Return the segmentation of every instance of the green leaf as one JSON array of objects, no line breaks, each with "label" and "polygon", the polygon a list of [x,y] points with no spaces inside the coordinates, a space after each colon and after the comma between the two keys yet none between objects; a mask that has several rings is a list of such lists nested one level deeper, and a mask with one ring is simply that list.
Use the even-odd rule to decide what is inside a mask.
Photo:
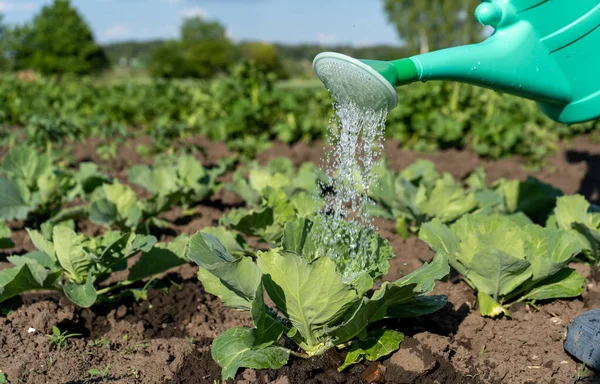
[{"label": "green leaf", "polygon": [[30,257],[31,254],[27,254],[22,256],[10,256],[6,259],[15,266],[28,265],[30,272],[32,276],[36,281],[39,286],[43,286],[47,278],[51,273],[51,270],[38,262],[35,257]]},{"label": "green leaf", "polygon": [[318,258],[324,255],[323,250],[316,244],[315,240],[311,235],[311,230],[314,224],[311,220],[298,219],[296,220],[292,220],[285,224],[282,241],[282,246],[285,250],[290,251],[302,256],[309,262]]},{"label": "green leaf", "polygon": [[502,296],[507,295],[529,279],[532,275],[529,262],[523,259],[512,256],[496,248],[491,247],[485,248],[482,246],[469,265],[470,269],[466,276],[475,285],[477,292],[483,292],[497,299]]},{"label": "green leaf", "polygon": [[524,212],[528,216],[537,222],[544,222],[546,218],[551,212],[555,205],[558,197],[562,196],[562,191],[548,184],[542,182],[533,177],[528,176],[526,181],[518,182],[517,210]]},{"label": "green leaf", "polygon": [[222,369],[222,378],[225,380],[234,378],[238,368],[263,369],[269,368],[274,369],[279,369],[288,362],[289,355],[289,351],[277,345],[271,345],[264,347],[256,346],[255,330],[244,328],[230,328],[221,335],[213,342],[211,352],[213,358]]},{"label": "green leaf", "polygon": [[141,251],[148,252],[156,242],[156,238],[152,236],[136,235],[132,233],[122,235],[118,238],[110,242],[99,257],[99,262],[106,267],[110,267],[113,265],[125,260]]},{"label": "green leaf", "polygon": [[426,294],[432,291],[435,285],[435,281],[444,279],[449,274],[450,270],[447,257],[445,253],[442,252],[435,255],[434,259],[429,263],[425,263],[419,268],[408,275],[394,282],[395,285],[400,286],[412,284],[416,284],[415,293],[422,294]]},{"label": "green leaf", "polygon": [[264,207],[258,210],[251,210],[251,211],[240,209],[230,211],[229,213],[221,217],[220,221],[224,225],[237,230],[247,235],[265,237],[274,223],[274,213],[272,207]]},{"label": "green leaf", "polygon": [[120,234],[116,239],[112,238],[112,234],[117,234],[114,232],[108,232],[111,236],[110,243],[102,252],[98,260],[96,261],[105,266],[110,266],[119,262],[125,258],[124,251],[127,246],[130,236],[136,236],[132,234]]},{"label": "green leaf", "polygon": [[291,197],[290,201],[296,212],[299,217],[308,217],[314,215],[322,209],[324,201],[320,198],[314,197],[311,193],[302,191]]},{"label": "green leaf", "polygon": [[319,180],[321,180],[322,175],[321,171],[315,164],[308,162],[301,164],[296,175],[292,180],[293,192],[298,191],[303,191],[307,192],[312,196],[317,195],[319,190]]},{"label": "green leaf", "polygon": [[532,220],[522,212],[517,212],[517,213],[506,215],[507,218],[517,225],[523,227],[527,226],[525,225],[533,224]]},{"label": "green leaf", "polygon": [[43,252],[53,259],[56,259],[55,252],[54,244],[50,241],[40,232],[35,230],[27,229],[30,238],[34,245],[38,250]]},{"label": "green leaf", "polygon": [[199,277],[206,291],[217,296],[223,301],[224,305],[238,309],[251,311],[254,300],[260,294],[262,298],[261,272],[249,257],[234,258],[213,235],[202,233],[198,233],[190,239],[186,255],[189,259],[195,262],[200,266]]},{"label": "green leaf", "polygon": [[69,228],[61,226],[58,226],[53,228],[53,240],[57,259],[64,270],[67,277],[70,281],[76,284],[83,284],[89,271],[94,262],[89,258],[84,250],[83,245],[84,235],[79,235]]},{"label": "green leaf", "polygon": [[497,302],[491,297],[485,293],[480,291],[477,295],[479,306],[481,316],[486,316],[494,318],[502,314],[509,317],[511,316],[509,311]]},{"label": "green leaf", "polygon": [[30,263],[23,263],[23,264],[10,268],[0,270],[0,302],[29,291],[41,289],[55,289],[54,285],[57,281],[60,275],[59,271],[47,275],[43,285],[38,284],[39,276],[36,277],[32,272]]},{"label": "green leaf", "polygon": [[130,237],[124,252],[127,257],[134,255],[141,251],[142,252],[146,252],[150,251],[157,240],[155,236],[149,235],[139,235],[130,236]]},{"label": "green leaf", "polygon": [[340,325],[331,328],[327,330],[327,335],[332,338],[335,344],[340,344],[351,340],[364,332],[366,328],[369,324],[387,317],[388,308],[393,307],[397,307],[403,304],[413,301],[416,296],[414,292],[416,284],[399,286],[389,282],[384,282],[379,290],[375,291],[372,298],[362,297],[360,304],[356,305],[350,315],[346,317]]},{"label": "green leaf", "polygon": [[20,146],[12,149],[4,156],[0,168],[0,172],[4,172],[10,177],[14,179],[22,179],[29,187],[37,184],[39,178],[51,172],[51,163],[48,156],[39,154],[33,149],[29,147]]},{"label": "green leaf", "polygon": [[583,289],[584,278],[574,270],[569,268],[563,268],[559,272],[540,282],[528,292],[524,295],[527,300],[542,300],[560,298],[566,298],[579,296],[582,293]]},{"label": "green leaf", "polygon": [[114,204],[120,216],[126,217],[129,211],[137,204],[138,200],[137,196],[133,190],[129,186],[121,184],[117,182],[113,184],[104,184],[103,189],[107,200]]},{"label": "green leaf", "polygon": [[90,162],[83,162],[79,164],[79,169],[74,176],[80,186],[83,193],[82,197],[93,192],[96,188],[100,187],[103,183],[108,182],[110,179],[98,171],[98,165],[94,163]]},{"label": "green leaf", "polygon": [[[12,256],[6,259],[12,260],[12,258],[25,258],[33,261],[47,269],[54,271],[56,271],[60,269],[56,258],[48,256],[45,252],[38,251],[34,251],[21,256]],[[11,261],[13,264],[18,265],[12,261]]]},{"label": "green leaf", "polygon": [[459,238],[447,226],[442,223],[439,219],[435,218],[429,222],[423,224],[419,232],[419,238],[423,241],[428,244],[430,248],[437,252],[442,251],[448,255],[452,255],[459,249]]},{"label": "green leaf", "polygon": [[233,254],[238,253],[244,253],[247,249],[247,245],[243,238],[240,235],[228,230],[222,226],[218,226],[214,227],[207,227],[201,230],[203,233],[207,233],[212,235],[216,237],[223,245],[228,252]]},{"label": "green leaf", "polygon": [[30,202],[30,193],[26,186],[21,182],[13,181],[4,177],[0,177],[0,220],[11,220],[15,219],[20,220],[27,218],[28,214],[35,208]]},{"label": "green leaf", "polygon": [[267,252],[259,252],[258,264],[264,275],[263,280],[264,285],[271,299],[299,332],[306,341],[309,350],[318,346],[318,342],[315,337],[315,332],[320,329],[333,323],[343,315],[359,298],[352,287],[343,283],[337,273],[335,265],[328,257],[319,258],[310,263],[300,256],[287,252],[281,253],[276,250],[271,250]]},{"label": "green leaf", "polygon": [[264,188],[269,187],[276,189],[281,189],[291,184],[290,178],[285,175],[281,173],[275,172],[270,172],[269,170],[261,168],[256,168],[249,171],[249,183],[252,188],[260,193],[262,192]]},{"label": "green leaf", "polygon": [[90,206],[90,220],[95,223],[105,225],[109,225],[114,223],[118,218],[118,214],[116,205],[112,203],[105,198],[93,201]]},{"label": "green leaf", "polygon": [[438,217],[443,222],[450,222],[455,220],[465,214],[474,210],[478,206],[474,193],[465,193],[461,185],[456,183],[450,175],[446,174],[441,178],[436,181],[433,187],[430,191],[426,191],[426,187],[422,185],[415,199],[415,204],[418,209],[430,217]]},{"label": "green leaf", "polygon": [[11,239],[11,233],[9,228],[5,223],[0,221],[0,249],[9,248],[15,247],[14,246],[14,244]]},{"label": "green leaf", "polygon": [[566,230],[572,229],[572,223],[579,223],[588,224],[589,222],[588,216],[589,204],[583,196],[579,195],[573,195],[571,196],[564,196],[557,199],[556,208],[555,207],[556,222],[559,228]]},{"label": "green leaf", "polygon": [[84,308],[88,308],[92,306],[96,301],[97,297],[97,293],[93,285],[93,279],[91,273],[89,273],[86,282],[83,284],[76,284],[69,281],[65,282],[63,289],[66,296],[74,303],[79,306]]},{"label": "green leaf", "polygon": [[578,238],[573,233],[573,231],[566,231],[555,229],[545,228],[535,225],[529,225],[524,228],[524,232],[528,240],[530,252],[527,259],[531,264],[531,268],[533,273],[533,281],[537,282],[555,274],[570,262],[571,259],[581,252],[582,248]]},{"label": "green leaf", "polygon": [[143,279],[166,271],[174,267],[182,265],[189,261],[185,256],[186,248],[190,238],[186,235],[181,235],[172,241],[167,243],[158,243],[147,252],[143,252],[139,260],[129,269],[128,281],[138,281]]},{"label": "green leaf", "polygon": [[186,252],[186,256],[200,265],[198,275],[206,291],[219,297],[225,306],[243,310],[250,310],[256,327],[253,331],[253,341],[255,346],[267,346],[280,338],[283,332],[283,326],[274,318],[266,312],[263,295],[261,279],[262,273],[249,257],[236,258],[228,253],[216,237],[205,233],[197,233],[190,241]]},{"label": "green leaf", "polygon": [[404,335],[397,331],[386,329],[379,329],[370,333],[365,339],[353,344],[345,359],[344,363],[338,368],[339,373],[350,366],[359,363],[365,359],[369,361],[375,361],[393,352],[399,348],[400,344],[404,339]]},{"label": "green leaf", "polygon": [[174,169],[167,167],[156,167],[151,170],[150,167],[143,165],[136,165],[128,170],[128,176],[131,183],[136,184],[144,188],[154,194],[160,194],[165,195],[177,191],[178,187],[177,182],[177,175]]},{"label": "green leaf", "polygon": [[431,314],[443,308],[446,304],[448,300],[445,295],[434,295],[430,296],[419,296],[413,299],[412,301],[395,306],[388,307],[387,316],[393,318],[405,318],[416,317]]},{"label": "green leaf", "polygon": [[210,234],[198,232],[189,241],[186,253],[186,257],[195,262],[202,267],[208,267],[226,262],[233,262],[238,259],[229,253],[218,239],[218,238]]},{"label": "green leaf", "polygon": [[336,343],[342,343],[350,340],[364,331],[368,324],[387,317],[393,317],[402,311],[404,307],[409,311],[411,306],[415,305],[415,299],[432,289],[432,279],[442,279],[448,274],[449,270],[447,258],[444,253],[438,253],[430,264],[425,264],[407,276],[395,282],[384,282],[379,290],[375,291],[371,298],[363,297],[350,316],[347,316],[342,324],[331,329],[328,334],[333,337]]},{"label": "green leaf", "polygon": [[233,179],[233,183],[229,184],[225,184],[223,187],[228,190],[237,194],[245,201],[248,206],[252,207],[256,207],[260,205],[262,199],[260,195],[251,187],[247,181],[242,175],[241,171],[237,171],[239,172],[234,173]]}]

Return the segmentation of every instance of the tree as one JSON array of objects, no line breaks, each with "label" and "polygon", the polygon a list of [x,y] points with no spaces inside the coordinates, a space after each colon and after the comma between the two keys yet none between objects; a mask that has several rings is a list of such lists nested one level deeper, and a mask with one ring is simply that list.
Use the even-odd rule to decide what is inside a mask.
[{"label": "tree", "polygon": [[16,61],[18,69],[32,69],[48,74],[59,74],[72,73],[82,75],[98,71],[107,68],[109,63],[104,51],[95,43],[91,30],[82,17],[71,5],[69,0],[54,0],[53,4],[43,7],[40,13],[36,15],[31,25],[21,27],[18,33],[19,41],[16,50]]},{"label": "tree", "polygon": [[0,70],[5,70],[10,68],[10,63],[9,59],[10,51],[9,32],[8,27],[3,23],[4,16],[0,13]]},{"label": "tree", "polygon": [[181,28],[181,41],[188,43],[192,43],[206,41],[215,41],[228,40],[225,27],[217,21],[209,21],[199,16],[185,19]]},{"label": "tree", "polygon": [[149,61],[149,68],[152,75],[157,77],[174,78],[188,77],[209,78],[227,69],[235,61],[235,47],[227,37],[225,27],[216,21],[208,21],[200,17],[192,17],[184,20],[181,30],[181,40],[168,43],[155,49]]},{"label": "tree", "polygon": [[284,68],[276,47],[272,44],[261,42],[246,42],[239,45],[242,57],[247,60],[252,61],[262,70],[268,72],[272,72],[280,76],[284,76]]},{"label": "tree", "polygon": [[186,65],[188,65],[181,42],[177,41],[171,41],[162,44],[153,49],[148,62],[148,70],[153,77],[168,78],[168,79],[188,77],[190,72]]},{"label": "tree", "polygon": [[396,28],[400,36],[414,52],[422,53],[452,46],[474,43],[481,39],[483,28],[473,16],[475,8],[480,4],[482,0],[430,0],[426,1],[412,0],[383,0],[385,11],[389,20]]}]

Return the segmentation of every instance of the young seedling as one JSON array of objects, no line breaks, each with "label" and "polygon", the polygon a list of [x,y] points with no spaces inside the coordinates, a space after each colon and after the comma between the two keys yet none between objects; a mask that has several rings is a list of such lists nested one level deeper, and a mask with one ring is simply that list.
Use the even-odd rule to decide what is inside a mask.
[{"label": "young seedling", "polygon": [[101,347],[110,348],[110,341],[103,336],[99,339],[96,339],[90,342],[91,346],[96,347]]},{"label": "young seedling", "polygon": [[134,379],[136,380],[139,379],[140,375],[140,371],[137,369],[130,368],[130,376]]},{"label": "young seedling", "polygon": [[53,326],[51,335],[47,335],[50,345],[55,347],[58,351],[59,350],[66,346],[69,338],[77,337],[82,335],[77,333],[69,334],[67,333],[68,331],[61,333],[59,327]]},{"label": "young seedling", "polygon": [[585,364],[581,364],[578,369],[576,375],[574,382],[575,383],[577,383],[587,378],[592,372]]},{"label": "young seedling", "polygon": [[110,364],[107,364],[106,367],[101,370],[98,368],[93,368],[88,371],[90,378],[92,377],[96,377],[101,378],[102,382],[106,382],[107,381],[110,369]]}]

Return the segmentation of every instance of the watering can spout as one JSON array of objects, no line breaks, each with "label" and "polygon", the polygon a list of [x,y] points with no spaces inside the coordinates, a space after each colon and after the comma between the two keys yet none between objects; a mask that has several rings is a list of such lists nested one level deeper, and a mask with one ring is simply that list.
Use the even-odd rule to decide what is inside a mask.
[{"label": "watering can spout", "polygon": [[450,48],[392,61],[356,60],[343,55],[327,53],[318,55],[314,63],[315,72],[335,96],[340,95],[362,106],[369,104],[375,107],[394,108],[397,101],[395,87],[418,81],[441,80],[457,81],[523,97],[536,101],[544,113],[555,121],[570,124],[592,120],[600,117],[600,49],[600,4],[596,1],[546,0],[484,0],[476,10],[475,17],[483,24],[494,28],[494,34],[481,43]]}]

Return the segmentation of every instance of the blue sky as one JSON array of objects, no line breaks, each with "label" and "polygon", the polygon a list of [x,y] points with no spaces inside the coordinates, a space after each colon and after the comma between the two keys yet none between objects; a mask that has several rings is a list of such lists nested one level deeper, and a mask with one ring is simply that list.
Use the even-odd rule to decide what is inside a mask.
[{"label": "blue sky", "polygon": [[[387,23],[381,0],[71,0],[91,26],[98,41],[105,42],[128,40],[144,40],[156,38],[174,38],[178,36],[178,31],[182,18],[186,16],[201,15],[211,19],[218,19],[226,26],[233,40],[258,40],[275,42],[296,43],[305,42],[329,44],[348,43],[355,45],[369,45],[378,43],[391,44],[401,44],[393,27]],[[5,14],[5,21],[9,23],[21,23],[30,19],[45,4],[51,3],[51,0],[0,0],[0,13]]]}]

